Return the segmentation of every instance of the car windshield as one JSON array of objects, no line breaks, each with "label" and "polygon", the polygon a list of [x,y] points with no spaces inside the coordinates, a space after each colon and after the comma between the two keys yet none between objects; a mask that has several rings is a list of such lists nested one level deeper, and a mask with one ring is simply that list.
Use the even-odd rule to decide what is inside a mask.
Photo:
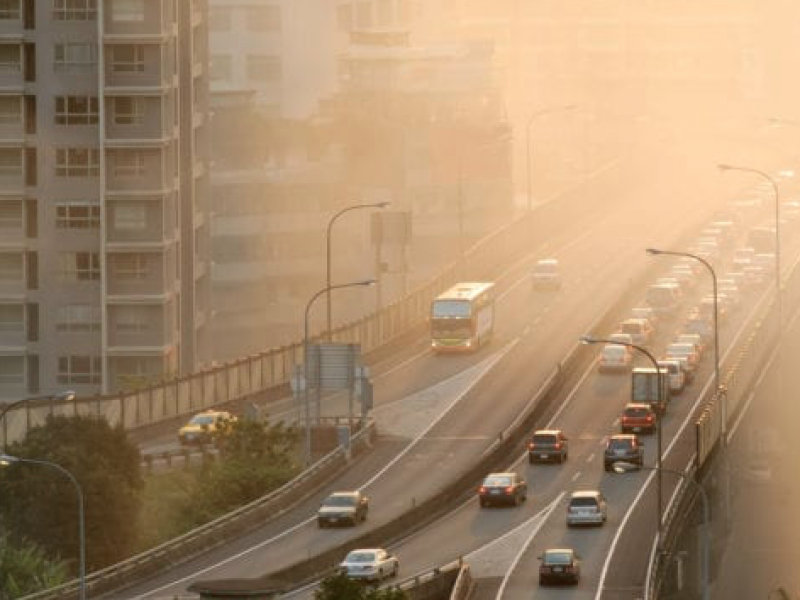
[{"label": "car windshield", "polygon": [[512,484],[511,477],[507,476],[491,476],[486,478],[484,482],[484,486],[491,487],[509,486]]},{"label": "car windshield", "polygon": [[552,434],[535,434],[533,437],[534,444],[539,445],[554,445],[557,441],[556,436]]},{"label": "car windshield", "polygon": [[558,551],[555,552],[551,551],[547,551],[544,556],[544,563],[548,565],[566,565],[571,564],[572,560],[572,554],[568,552]]},{"label": "car windshield", "polygon": [[626,439],[612,438],[609,442],[609,448],[613,450],[624,449],[628,449],[632,447],[632,440]]},{"label": "car windshield", "polygon": [[588,507],[595,508],[597,505],[597,500],[592,497],[575,497],[570,500],[570,507]]},{"label": "car windshield", "polygon": [[348,554],[344,562],[355,563],[366,563],[375,562],[376,558],[375,553],[371,552],[357,551],[353,551]]},{"label": "car windshield", "polygon": [[645,407],[629,407],[631,408],[626,408],[624,412],[625,416],[632,417],[644,417],[649,414],[649,410]]},{"label": "car windshield", "polygon": [[197,415],[190,420],[190,424],[197,425],[211,425],[214,421],[214,417],[209,415]]},{"label": "car windshield", "polygon": [[356,497],[354,496],[335,495],[329,497],[324,501],[323,506],[332,507],[350,507],[355,506],[356,502]]}]

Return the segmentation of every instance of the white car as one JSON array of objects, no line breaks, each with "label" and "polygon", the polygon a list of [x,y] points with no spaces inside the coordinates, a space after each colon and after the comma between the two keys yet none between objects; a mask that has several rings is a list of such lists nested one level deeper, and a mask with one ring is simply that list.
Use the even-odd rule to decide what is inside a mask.
[{"label": "white car", "polygon": [[650,322],[646,319],[639,319],[634,318],[623,321],[620,325],[619,332],[629,334],[636,345],[647,345],[650,341],[654,333]]},{"label": "white car", "polygon": [[399,562],[397,558],[386,550],[378,548],[371,549],[359,549],[349,552],[340,566],[349,578],[371,581],[380,581],[385,578],[396,576],[399,571]]},{"label": "white car", "polygon": [[541,289],[559,289],[561,286],[561,279],[559,261],[553,258],[538,260],[531,273],[532,286],[534,290]]},{"label": "white car", "polygon": [[604,525],[607,519],[607,503],[605,497],[600,491],[594,490],[584,490],[572,492],[568,501],[566,521],[568,527],[583,525],[596,525],[600,526]]},{"label": "white car", "polygon": [[755,250],[750,247],[735,249],[733,256],[732,263],[736,271],[741,271],[746,267],[750,265],[755,255]]},{"label": "white car", "polygon": [[598,361],[598,372],[626,372],[630,371],[633,365],[633,353],[629,347],[616,344],[607,344],[602,348]]},{"label": "white car", "polygon": [[686,375],[680,362],[675,360],[658,360],[659,367],[667,370],[668,386],[671,394],[674,395],[680,394],[684,389],[686,385]]}]

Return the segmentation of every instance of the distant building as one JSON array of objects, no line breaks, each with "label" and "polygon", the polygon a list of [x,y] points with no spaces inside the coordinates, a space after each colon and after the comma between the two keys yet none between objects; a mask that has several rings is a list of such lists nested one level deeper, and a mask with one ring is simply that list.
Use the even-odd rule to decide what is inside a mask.
[{"label": "distant building", "polygon": [[205,1],[134,0],[125,2],[40,2],[9,0],[0,9],[0,139],[0,397],[10,399],[71,389],[82,395],[134,387],[181,372],[190,372],[208,358],[209,254],[206,128],[207,119]]}]

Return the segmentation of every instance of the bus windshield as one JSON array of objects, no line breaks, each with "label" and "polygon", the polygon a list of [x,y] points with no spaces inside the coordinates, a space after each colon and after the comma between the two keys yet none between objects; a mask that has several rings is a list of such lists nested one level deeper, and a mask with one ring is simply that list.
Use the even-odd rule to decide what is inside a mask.
[{"label": "bus windshield", "polygon": [[450,318],[469,318],[471,315],[471,306],[468,301],[458,300],[438,300],[433,303],[432,316],[435,319]]}]

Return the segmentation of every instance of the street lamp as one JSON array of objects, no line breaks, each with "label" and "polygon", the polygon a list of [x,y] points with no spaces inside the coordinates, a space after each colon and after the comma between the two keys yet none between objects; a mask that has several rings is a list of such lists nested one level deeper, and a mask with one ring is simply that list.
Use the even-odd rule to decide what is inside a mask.
[{"label": "street lamp", "polygon": [[578,107],[575,105],[563,105],[565,106],[550,107],[534,112],[528,119],[526,125],[526,159],[527,181],[527,210],[530,211],[532,207],[532,174],[531,165],[532,157],[530,133],[532,124],[536,118],[555,112],[572,110]]},{"label": "street lamp", "polygon": [[49,395],[24,398],[4,405],[0,409],[0,423],[2,423],[4,428],[3,443],[3,451],[7,451],[7,443],[8,433],[5,424],[5,417],[7,413],[16,407],[32,401],[45,399],[49,398],[65,402],[71,402],[75,400],[77,393],[71,390],[67,390],[53,395]]},{"label": "street lamp", "polygon": [[702,600],[710,600],[711,596],[709,571],[710,565],[711,541],[709,500],[706,492],[702,485],[693,478],[682,472],[657,466],[658,467],[636,465],[623,461],[613,463],[612,467],[614,472],[619,473],[642,469],[653,471],[664,472],[674,475],[695,486],[698,491],[702,501],[704,525],[703,534],[703,555],[702,566],[703,588]]},{"label": "street lamp", "polygon": [[80,600],[86,600],[85,547],[85,531],[84,508],[84,499],[82,490],[77,480],[71,472],[58,464],[49,461],[21,458],[4,454],[0,454],[0,467],[5,467],[17,463],[38,465],[48,467],[58,471],[69,479],[74,486],[77,494],[79,523],[79,572]]},{"label": "street lamp", "polygon": [[[332,245],[331,238],[332,228],[336,220],[343,215],[348,212],[360,209],[382,209],[391,204],[387,201],[368,204],[358,204],[349,206],[342,209],[332,216],[327,224],[326,237],[326,287],[330,289],[332,285],[331,276],[332,269],[331,264],[331,249]],[[332,341],[332,303],[330,294],[328,294],[326,299],[327,321],[327,338]]]},{"label": "street lamp", "polygon": [[[646,356],[650,361],[655,369],[657,376],[657,397],[659,406],[659,410],[663,410],[666,400],[663,396],[664,385],[662,379],[663,375],[662,370],[655,357],[644,347],[631,343],[621,341],[599,338],[588,335],[583,335],[580,339],[581,343],[589,345],[594,344],[611,344],[625,346],[637,350]],[[656,430],[657,436],[657,466],[658,470],[657,479],[657,542],[660,548],[662,533],[662,480],[661,476],[662,456],[662,430],[661,413],[659,419],[658,426]]]},{"label": "street lamp", "polygon": [[362,286],[370,286],[376,283],[375,279],[365,280],[341,284],[327,286],[313,295],[307,304],[305,310],[303,348],[304,348],[304,359],[303,372],[305,381],[304,390],[305,430],[305,454],[306,464],[310,464],[311,454],[310,413],[310,407],[308,389],[309,369],[308,365],[309,359],[309,320],[310,310],[314,302],[321,296],[337,289]]},{"label": "street lamp", "polygon": [[[704,265],[712,277],[713,289],[713,302],[714,358],[715,393],[719,394],[720,386],[720,363],[719,344],[718,321],[718,285],[716,272],[710,263],[701,257],[691,253],[679,251],[664,250],[653,248],[646,248],[647,254],[655,256],[660,255],[664,255],[686,257],[697,261]],[[722,402],[722,428],[723,440],[725,440],[727,433],[727,397]]]}]

